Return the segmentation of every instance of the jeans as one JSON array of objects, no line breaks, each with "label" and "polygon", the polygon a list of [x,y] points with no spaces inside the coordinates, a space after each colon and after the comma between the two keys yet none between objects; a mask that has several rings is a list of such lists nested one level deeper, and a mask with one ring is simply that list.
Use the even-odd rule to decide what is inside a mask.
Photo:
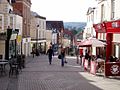
[{"label": "jeans", "polygon": [[48,56],[49,60],[49,64],[51,64],[52,60],[52,56]]},{"label": "jeans", "polygon": [[61,66],[64,66],[64,58],[61,54]]}]

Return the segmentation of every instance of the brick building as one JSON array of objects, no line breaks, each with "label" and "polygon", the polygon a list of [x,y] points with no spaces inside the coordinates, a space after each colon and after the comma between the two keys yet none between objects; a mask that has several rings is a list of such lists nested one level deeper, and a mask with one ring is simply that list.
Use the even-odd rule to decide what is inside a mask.
[{"label": "brick building", "polygon": [[31,47],[30,42],[31,44],[30,31],[30,20],[31,10],[30,12],[31,4],[31,0],[16,0],[15,3],[12,4],[13,8],[13,11],[21,14],[23,18],[23,24],[22,39],[22,53],[26,55],[27,56],[29,56],[31,51]]}]

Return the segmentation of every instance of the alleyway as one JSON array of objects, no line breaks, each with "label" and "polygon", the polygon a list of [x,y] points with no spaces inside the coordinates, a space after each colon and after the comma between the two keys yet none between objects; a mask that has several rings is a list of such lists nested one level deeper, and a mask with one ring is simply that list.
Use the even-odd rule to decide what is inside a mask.
[{"label": "alleyway", "polygon": [[[60,66],[60,60],[57,59],[57,57],[54,57],[53,60],[52,65],[50,65],[48,64],[48,60],[46,55],[41,55],[41,56],[33,58],[28,58],[31,59],[28,63],[27,61],[26,68],[22,70],[23,71],[19,74],[18,78],[12,77],[14,78],[2,77],[0,79],[0,90],[112,90],[114,86],[114,89],[117,90],[118,90],[120,85],[120,81],[118,80],[109,79],[105,79],[102,77],[96,77],[88,73],[84,72],[82,67],[79,66],[81,65],[76,64],[75,58],[67,58],[68,63],[63,67]],[[111,82],[113,87],[109,87],[111,84]],[[107,88],[109,89],[106,89]]]}]

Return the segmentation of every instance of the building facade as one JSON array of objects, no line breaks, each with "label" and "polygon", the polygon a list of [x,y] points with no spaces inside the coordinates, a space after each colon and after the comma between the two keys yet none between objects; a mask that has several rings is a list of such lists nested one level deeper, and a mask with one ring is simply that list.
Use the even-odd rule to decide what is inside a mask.
[{"label": "building facade", "polygon": [[94,26],[96,30],[97,35],[96,33],[96,35],[98,39],[106,41],[107,44],[106,49],[106,60],[107,62],[110,56],[114,56],[118,58],[120,58],[120,52],[119,54],[120,48],[120,44],[119,46],[120,39],[119,41],[120,33],[120,27],[119,29],[120,22],[119,24],[120,15],[119,17],[120,11],[119,13],[120,7],[119,8],[120,1],[118,0],[97,0],[98,4],[96,9],[97,11],[97,18],[95,22],[94,23],[95,25]]},{"label": "building facade", "polygon": [[89,7],[86,15],[87,17],[87,24],[84,31],[83,38],[86,39],[90,37],[96,37],[96,33],[93,27],[94,20],[95,14],[94,16],[95,8],[96,7],[91,8],[93,7]]},{"label": "building facade", "polygon": [[51,30],[52,32],[52,39],[51,43],[55,53],[56,52],[57,52],[59,48],[63,45],[63,34],[64,28],[63,21],[46,21],[46,28],[47,30]]},{"label": "building facade", "polygon": [[31,0],[16,0],[15,3],[12,4],[13,8],[13,11],[22,15],[23,19],[22,23],[23,22],[22,40],[22,47],[21,51],[22,49],[22,54],[26,54],[24,55],[29,56],[31,51],[31,44],[30,29],[30,19],[31,15],[30,17],[31,13],[30,9],[31,7]]},{"label": "building facade", "polygon": [[46,30],[46,53],[47,51],[51,45],[52,39],[52,31],[47,29]]},{"label": "building facade", "polygon": [[[10,59],[12,54],[14,56],[15,56],[20,53],[21,53],[21,41],[20,39],[22,31],[22,17],[18,15],[13,12],[13,8],[11,4],[12,4],[11,1],[9,2],[6,0],[1,0],[0,5],[0,47],[1,49],[0,54],[2,59]],[[19,40],[18,42],[18,38],[19,36]]]},{"label": "building facade", "polygon": [[46,18],[37,14],[38,13],[32,12],[31,13],[31,23],[30,30],[31,42],[31,46],[32,48],[36,48],[40,53],[45,53],[46,51]]}]

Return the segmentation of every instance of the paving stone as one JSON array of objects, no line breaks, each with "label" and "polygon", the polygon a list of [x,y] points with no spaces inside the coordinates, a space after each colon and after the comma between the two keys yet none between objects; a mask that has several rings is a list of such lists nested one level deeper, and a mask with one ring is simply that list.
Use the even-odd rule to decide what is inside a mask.
[{"label": "paving stone", "polygon": [[[26,66],[22,71],[17,78],[13,76],[14,77],[9,78],[8,75],[3,77],[2,75],[0,78],[0,90],[110,90],[112,83],[114,87],[116,85],[115,90],[119,90],[117,89],[120,88],[119,81],[109,79],[105,80],[106,79],[97,76],[95,77],[89,73],[85,72],[84,71],[83,67],[82,67],[78,64],[76,64],[76,60],[75,58],[71,58],[67,57],[67,59],[68,63],[63,67],[62,68],[60,63],[61,63],[59,59],[57,59],[57,56],[53,57],[53,60],[52,65],[49,65],[48,61],[48,57],[45,55],[40,55],[39,57],[35,57],[35,58],[30,57],[26,59]],[[108,87],[107,89],[105,86],[106,84]]]}]

